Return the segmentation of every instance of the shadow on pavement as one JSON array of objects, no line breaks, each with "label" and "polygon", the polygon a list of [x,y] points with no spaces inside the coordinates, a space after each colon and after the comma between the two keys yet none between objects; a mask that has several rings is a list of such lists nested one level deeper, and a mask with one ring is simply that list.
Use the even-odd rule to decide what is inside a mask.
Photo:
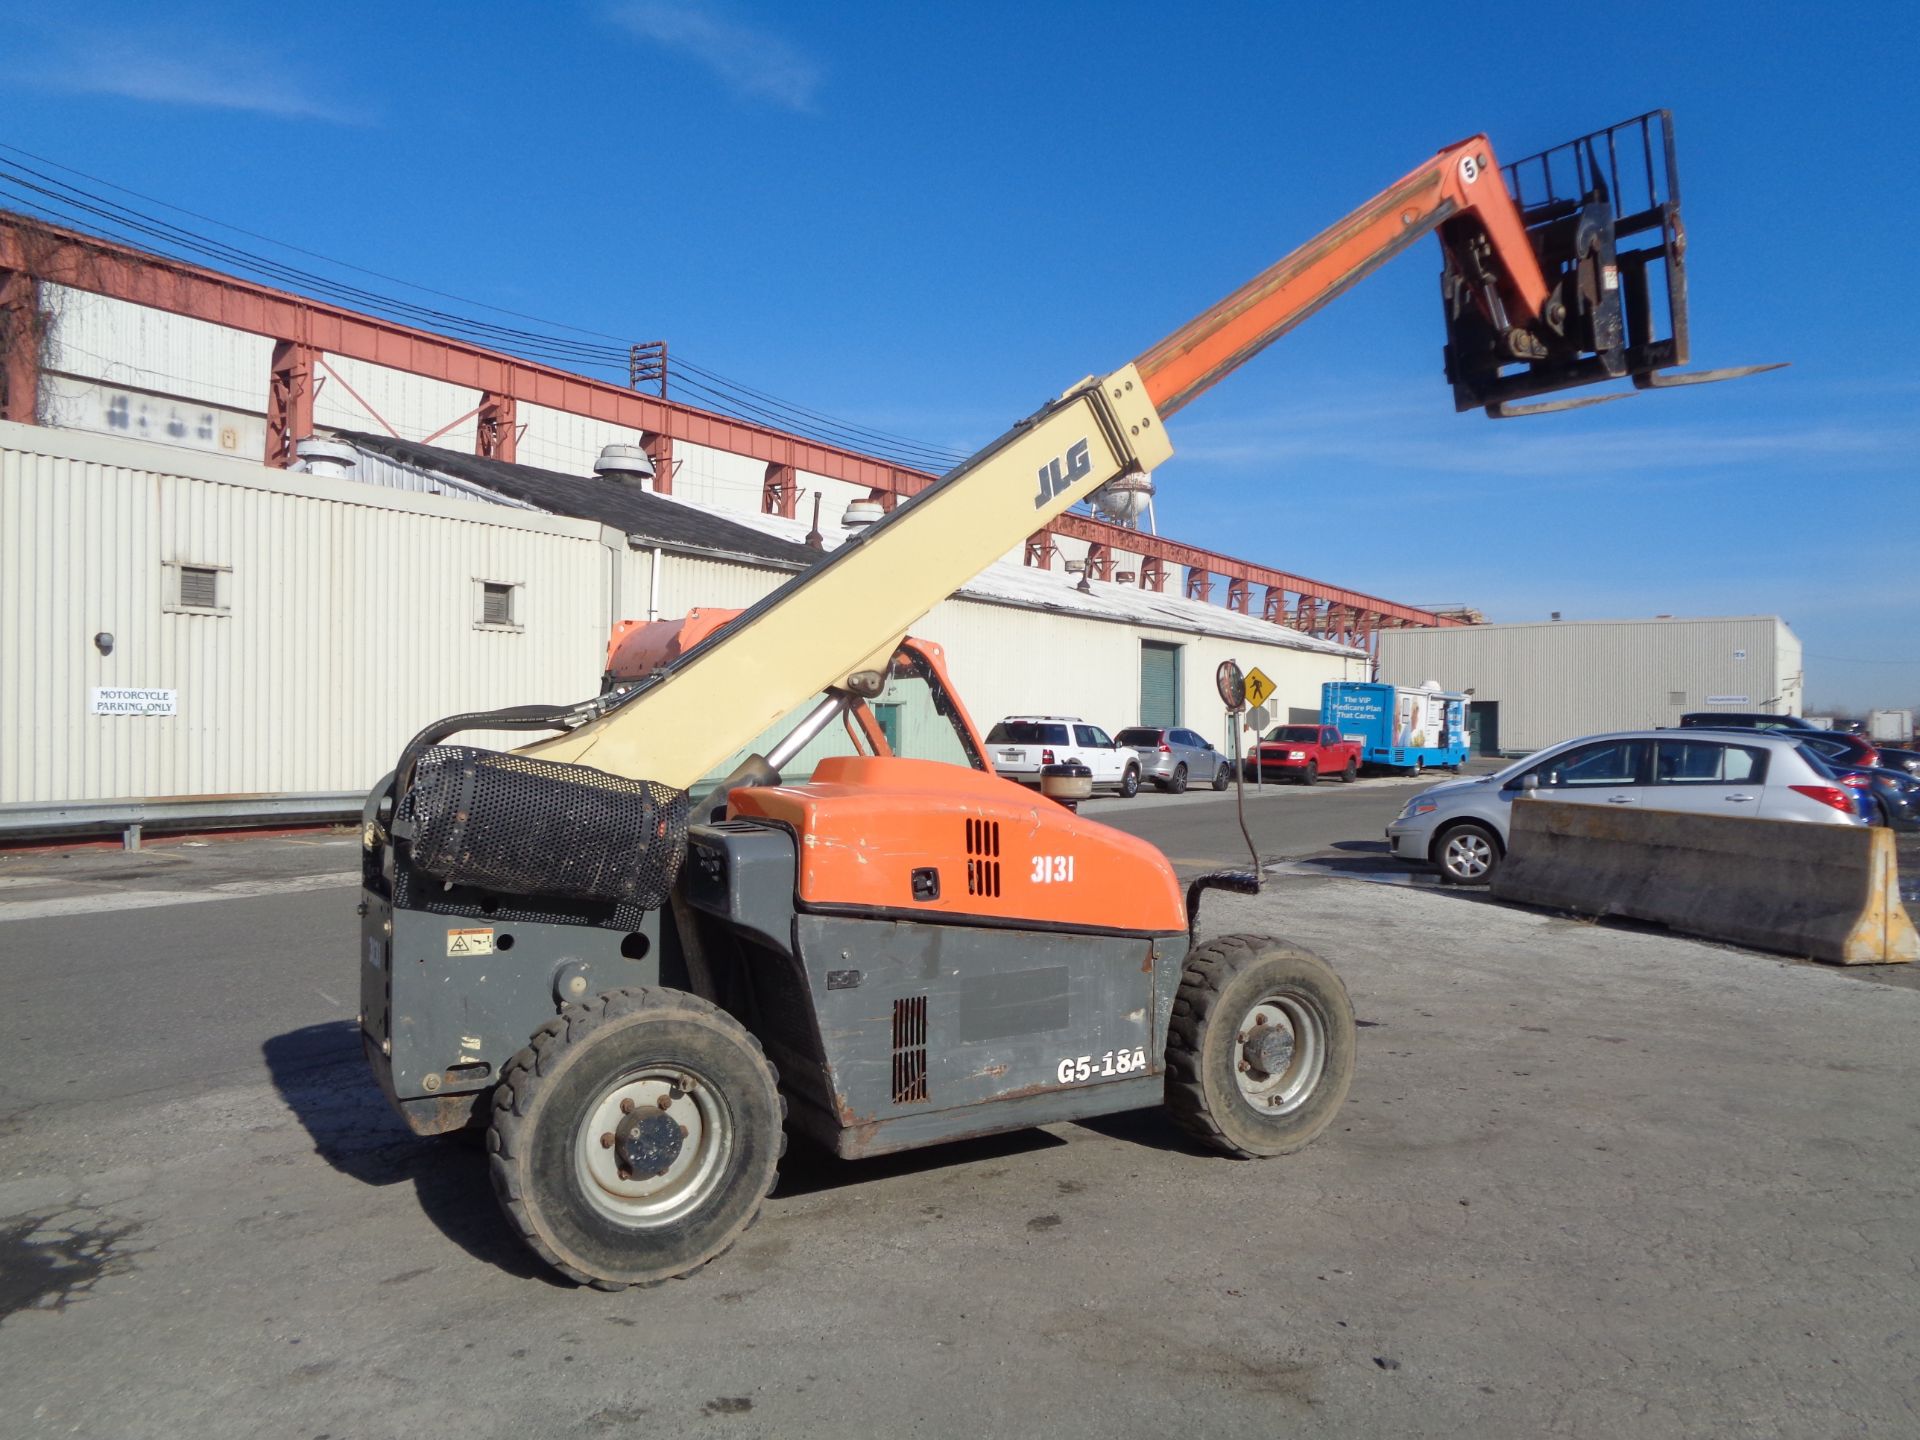
[{"label": "shadow on pavement", "polygon": [[1317,856],[1303,862],[1326,872],[1340,874],[1380,874],[1413,880],[1431,878],[1437,883],[1437,877],[1394,858],[1383,849],[1377,852],[1369,850],[1359,853]]},{"label": "shadow on pavement", "polygon": [[[476,1130],[438,1137],[416,1137],[393,1111],[367,1069],[355,1024],[338,1020],[304,1027],[271,1038],[261,1047],[273,1084],[310,1136],[315,1153],[336,1170],[372,1187],[412,1183],[423,1213],[450,1239],[476,1258],[521,1278],[535,1278],[564,1287],[566,1283],[537,1261],[499,1211],[488,1177],[483,1135]],[[795,1197],[949,1167],[960,1167],[1065,1145],[1065,1140],[1040,1130],[1024,1130],[859,1161],[845,1161],[797,1137],[783,1160],[775,1198]]]},{"label": "shadow on pavement", "polygon": [[492,1193],[482,1135],[472,1131],[432,1138],[414,1135],[387,1102],[367,1068],[355,1024],[337,1021],[309,1026],[270,1038],[261,1048],[275,1087],[310,1135],[316,1154],[338,1171],[372,1187],[411,1182],[425,1215],[450,1239],[473,1256],[519,1277],[565,1284],[536,1260],[501,1214]]},{"label": "shadow on pavement", "polygon": [[843,1160],[807,1139],[794,1137],[783,1160],[773,1198],[791,1198],[945,1168],[954,1168],[1064,1146],[1067,1142],[1045,1131],[1030,1129],[944,1144],[862,1160]]},{"label": "shadow on pavement", "polygon": [[1082,1128],[1118,1141],[1174,1153],[1219,1159],[1219,1152],[1201,1144],[1179,1128],[1165,1107],[1153,1106],[1147,1108],[1085,1119],[1074,1122]]}]

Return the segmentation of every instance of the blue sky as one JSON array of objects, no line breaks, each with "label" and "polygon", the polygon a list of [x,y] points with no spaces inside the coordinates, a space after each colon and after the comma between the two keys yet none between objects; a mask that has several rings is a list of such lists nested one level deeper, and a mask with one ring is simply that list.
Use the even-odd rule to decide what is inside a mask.
[{"label": "blue sky", "polygon": [[1436,248],[1402,257],[1178,417],[1156,507],[1163,533],[1406,602],[1471,602],[1498,620],[1778,612],[1806,644],[1808,707],[1920,704],[1920,370],[1911,311],[1916,205],[1903,173],[1920,117],[1920,6],[1609,5],[1598,11],[1408,6],[1029,4],[791,6],[658,0],[466,6],[49,5],[15,3],[0,56],[0,139],[188,208],[385,273],[633,340],[661,338],[701,365],[813,408],[960,450],[974,447],[1077,377],[1122,362],[1448,142],[1483,129],[1509,159],[1659,105],[1675,110],[1689,232],[1696,365],[1790,359],[1789,371],[1555,417],[1499,423],[1454,413],[1441,374]]}]

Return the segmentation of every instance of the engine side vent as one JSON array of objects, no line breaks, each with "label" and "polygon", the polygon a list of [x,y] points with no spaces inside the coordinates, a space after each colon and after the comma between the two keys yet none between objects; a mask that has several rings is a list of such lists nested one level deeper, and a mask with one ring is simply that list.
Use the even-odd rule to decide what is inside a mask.
[{"label": "engine side vent", "polygon": [[1001,894],[1000,860],[1000,821],[971,818],[965,821],[968,862],[968,894],[989,898],[999,898]]},{"label": "engine side vent", "polygon": [[927,996],[895,998],[893,1009],[892,1042],[892,1102],[897,1105],[923,1103],[928,1100],[927,1053]]}]

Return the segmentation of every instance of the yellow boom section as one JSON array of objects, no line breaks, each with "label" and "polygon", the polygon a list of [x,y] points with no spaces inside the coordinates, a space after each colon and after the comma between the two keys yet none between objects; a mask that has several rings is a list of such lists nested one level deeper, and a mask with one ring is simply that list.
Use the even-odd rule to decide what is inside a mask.
[{"label": "yellow boom section", "polygon": [[1140,375],[1131,365],[1101,380],[1084,382],[750,609],[606,714],[566,734],[524,747],[521,753],[594,767],[616,775],[689,788],[812,694],[850,687],[850,678],[866,671],[884,672],[896,645],[925,614],[1062,512],[1126,472],[1150,471],[1173,453]]}]

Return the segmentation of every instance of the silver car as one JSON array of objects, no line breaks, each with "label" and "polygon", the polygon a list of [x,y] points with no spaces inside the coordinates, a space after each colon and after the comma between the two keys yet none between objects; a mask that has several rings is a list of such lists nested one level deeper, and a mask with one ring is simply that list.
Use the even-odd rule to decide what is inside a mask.
[{"label": "silver car", "polygon": [[1140,759],[1142,776],[1164,791],[1183,794],[1190,782],[1209,784],[1216,790],[1224,790],[1232,779],[1231,761],[1196,732],[1181,727],[1132,727],[1119,732],[1114,738],[1117,745],[1131,747]]},{"label": "silver car", "polygon": [[1505,855],[1512,801],[1527,791],[1561,802],[1632,805],[1655,810],[1738,815],[1827,824],[1865,824],[1855,793],[1839,783],[1822,758],[1787,732],[1709,733],[1696,730],[1662,730],[1583,737],[1541,750],[1492,775],[1448,781],[1417,794],[1385,831],[1396,858],[1436,865],[1447,884],[1485,885]]}]

